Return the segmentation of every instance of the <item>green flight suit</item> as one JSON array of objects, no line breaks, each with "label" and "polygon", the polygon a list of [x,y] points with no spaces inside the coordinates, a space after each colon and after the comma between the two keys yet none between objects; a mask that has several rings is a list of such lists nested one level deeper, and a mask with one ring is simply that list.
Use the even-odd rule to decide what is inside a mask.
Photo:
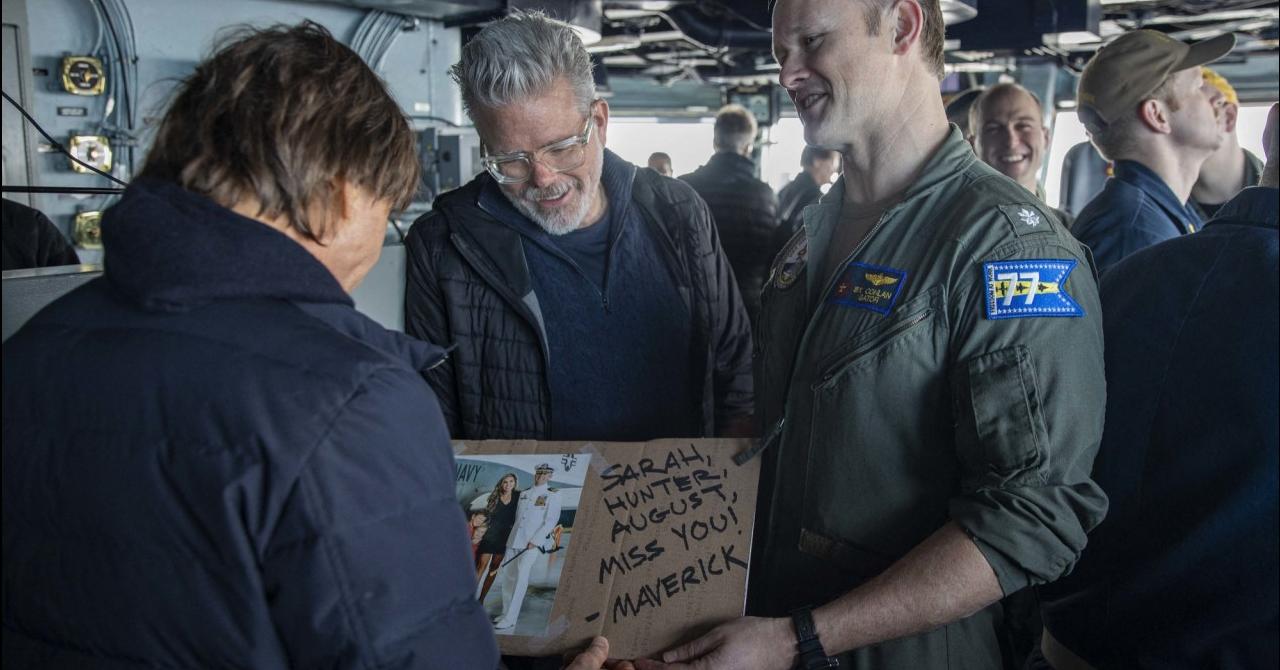
[{"label": "green flight suit", "polygon": [[[749,612],[773,616],[830,601],[875,576],[951,519],[968,533],[992,567],[1005,594],[1054,580],[1070,570],[1106,509],[1106,497],[1089,476],[1103,428],[1105,393],[1101,315],[1093,259],[1034,195],[979,161],[955,128],[901,201],[884,212],[860,246],[828,276],[816,276],[841,209],[844,182],[804,213],[805,227],[779,254],[763,293],[756,356],[757,413],[765,427],[762,497],[753,560]],[[1002,609],[998,603],[966,619],[925,634],[845,653],[841,668],[999,668]]]}]

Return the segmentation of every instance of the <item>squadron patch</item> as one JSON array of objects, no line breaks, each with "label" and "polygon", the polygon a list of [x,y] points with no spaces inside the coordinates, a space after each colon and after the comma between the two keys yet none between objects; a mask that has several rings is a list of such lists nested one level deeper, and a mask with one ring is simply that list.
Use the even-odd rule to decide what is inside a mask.
[{"label": "squadron patch", "polygon": [[547,496],[538,496],[535,500],[534,505],[538,507],[546,506],[547,502]]},{"label": "squadron patch", "polygon": [[828,301],[832,304],[867,309],[882,315],[889,314],[901,290],[907,275],[905,271],[862,263],[854,261],[848,264],[840,276]]},{"label": "squadron patch", "polygon": [[776,289],[786,289],[793,285],[803,269],[805,265],[807,254],[807,236],[803,234],[794,237],[792,241],[780,255],[783,259],[781,263],[775,267],[772,279]]},{"label": "squadron patch", "polygon": [[1003,319],[1033,317],[1078,317],[1084,315],[1084,310],[1067,292],[1065,286],[1067,278],[1077,265],[1077,261],[1073,259],[1027,259],[1009,261],[987,262],[983,264],[985,284],[985,311],[987,319]]}]

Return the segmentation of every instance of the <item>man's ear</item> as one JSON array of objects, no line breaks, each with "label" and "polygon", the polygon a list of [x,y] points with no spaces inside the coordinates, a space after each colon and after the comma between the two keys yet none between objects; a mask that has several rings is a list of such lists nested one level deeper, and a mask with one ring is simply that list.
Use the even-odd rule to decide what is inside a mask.
[{"label": "man's ear", "polygon": [[1239,108],[1238,105],[1228,103],[1223,106],[1222,112],[1225,116],[1224,128],[1227,133],[1235,133],[1237,129],[1238,115]]},{"label": "man's ear", "polygon": [[355,186],[341,178],[335,178],[331,181],[330,194],[328,200],[327,207],[317,206],[312,207],[311,221],[320,223],[320,234],[316,235],[318,243],[326,245],[338,236],[340,228],[345,225],[350,216],[351,205],[356,196]]},{"label": "man's ear", "polygon": [[607,140],[607,131],[610,111],[608,103],[605,99],[599,99],[593,106],[593,110],[592,114],[597,126],[597,131],[602,145],[605,145]]},{"label": "man's ear", "polygon": [[1171,130],[1169,115],[1169,110],[1166,104],[1154,98],[1149,98],[1141,102],[1138,111],[1139,120],[1153,132],[1160,134],[1169,134]]},{"label": "man's ear", "polygon": [[904,55],[910,51],[911,47],[919,42],[923,27],[924,20],[923,11],[918,0],[901,0],[893,6],[891,19],[894,27],[893,34],[893,54],[898,55]]}]

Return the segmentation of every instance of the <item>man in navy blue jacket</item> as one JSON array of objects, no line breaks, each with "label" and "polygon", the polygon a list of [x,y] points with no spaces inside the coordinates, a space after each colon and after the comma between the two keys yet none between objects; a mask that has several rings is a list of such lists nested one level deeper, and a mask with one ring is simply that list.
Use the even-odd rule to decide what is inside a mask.
[{"label": "man in navy blue jacket", "polygon": [[1110,498],[1109,517],[1097,528],[1073,574],[1042,590],[1045,631],[1043,652],[1054,668],[1272,668],[1280,663],[1280,550],[1276,529],[1280,520],[1280,438],[1277,410],[1280,405],[1280,238],[1277,227],[1277,106],[1273,106],[1267,128],[1268,161],[1260,186],[1247,188],[1221,208],[1200,234],[1155,245],[1122,261],[1102,278],[1108,391],[1106,425],[1093,476]]},{"label": "man in navy blue jacket", "polygon": [[1223,93],[1203,82],[1200,66],[1227,54],[1235,44],[1232,33],[1189,45],[1147,28],[1126,33],[1098,51],[1086,67],[1079,81],[1077,113],[1099,153],[1115,164],[1114,177],[1108,179],[1104,188],[1078,215],[1071,232],[1092,250],[1098,267],[1104,270],[1129,254],[1156,243],[1196,231],[1203,223],[1188,201],[1202,165],[1223,141],[1216,110]]},{"label": "man in navy blue jacket", "polygon": [[395,102],[359,57],[317,25],[307,24],[238,34],[187,79],[161,125],[144,169],[103,221],[106,274],[51,304],[4,344],[3,356],[3,665],[16,668],[496,668],[498,654],[489,624],[475,598],[469,546],[453,491],[454,465],[442,412],[420,373],[444,359],[442,349],[383,329],[354,310],[349,294],[378,259],[389,210],[404,205],[414,192],[419,170],[410,128]]}]

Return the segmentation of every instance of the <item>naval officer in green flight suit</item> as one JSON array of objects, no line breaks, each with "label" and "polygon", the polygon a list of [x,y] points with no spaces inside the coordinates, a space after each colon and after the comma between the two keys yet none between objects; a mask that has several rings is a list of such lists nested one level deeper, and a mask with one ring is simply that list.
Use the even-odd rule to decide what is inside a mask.
[{"label": "naval officer in green flight suit", "polygon": [[978,160],[958,129],[947,124],[938,88],[942,70],[943,22],[938,0],[779,0],[774,12],[774,53],[810,144],[839,149],[846,160],[844,176],[821,202],[804,210],[804,228],[780,252],[763,293],[756,362],[757,414],[764,422],[762,495],[750,576],[749,614],[662,655],[674,668],[824,668],[870,668],[1000,668],[1001,597],[1062,577],[1074,564],[1106,509],[1106,497],[1089,476],[1103,427],[1105,397],[1100,306],[1092,257],[1031,193]]}]

